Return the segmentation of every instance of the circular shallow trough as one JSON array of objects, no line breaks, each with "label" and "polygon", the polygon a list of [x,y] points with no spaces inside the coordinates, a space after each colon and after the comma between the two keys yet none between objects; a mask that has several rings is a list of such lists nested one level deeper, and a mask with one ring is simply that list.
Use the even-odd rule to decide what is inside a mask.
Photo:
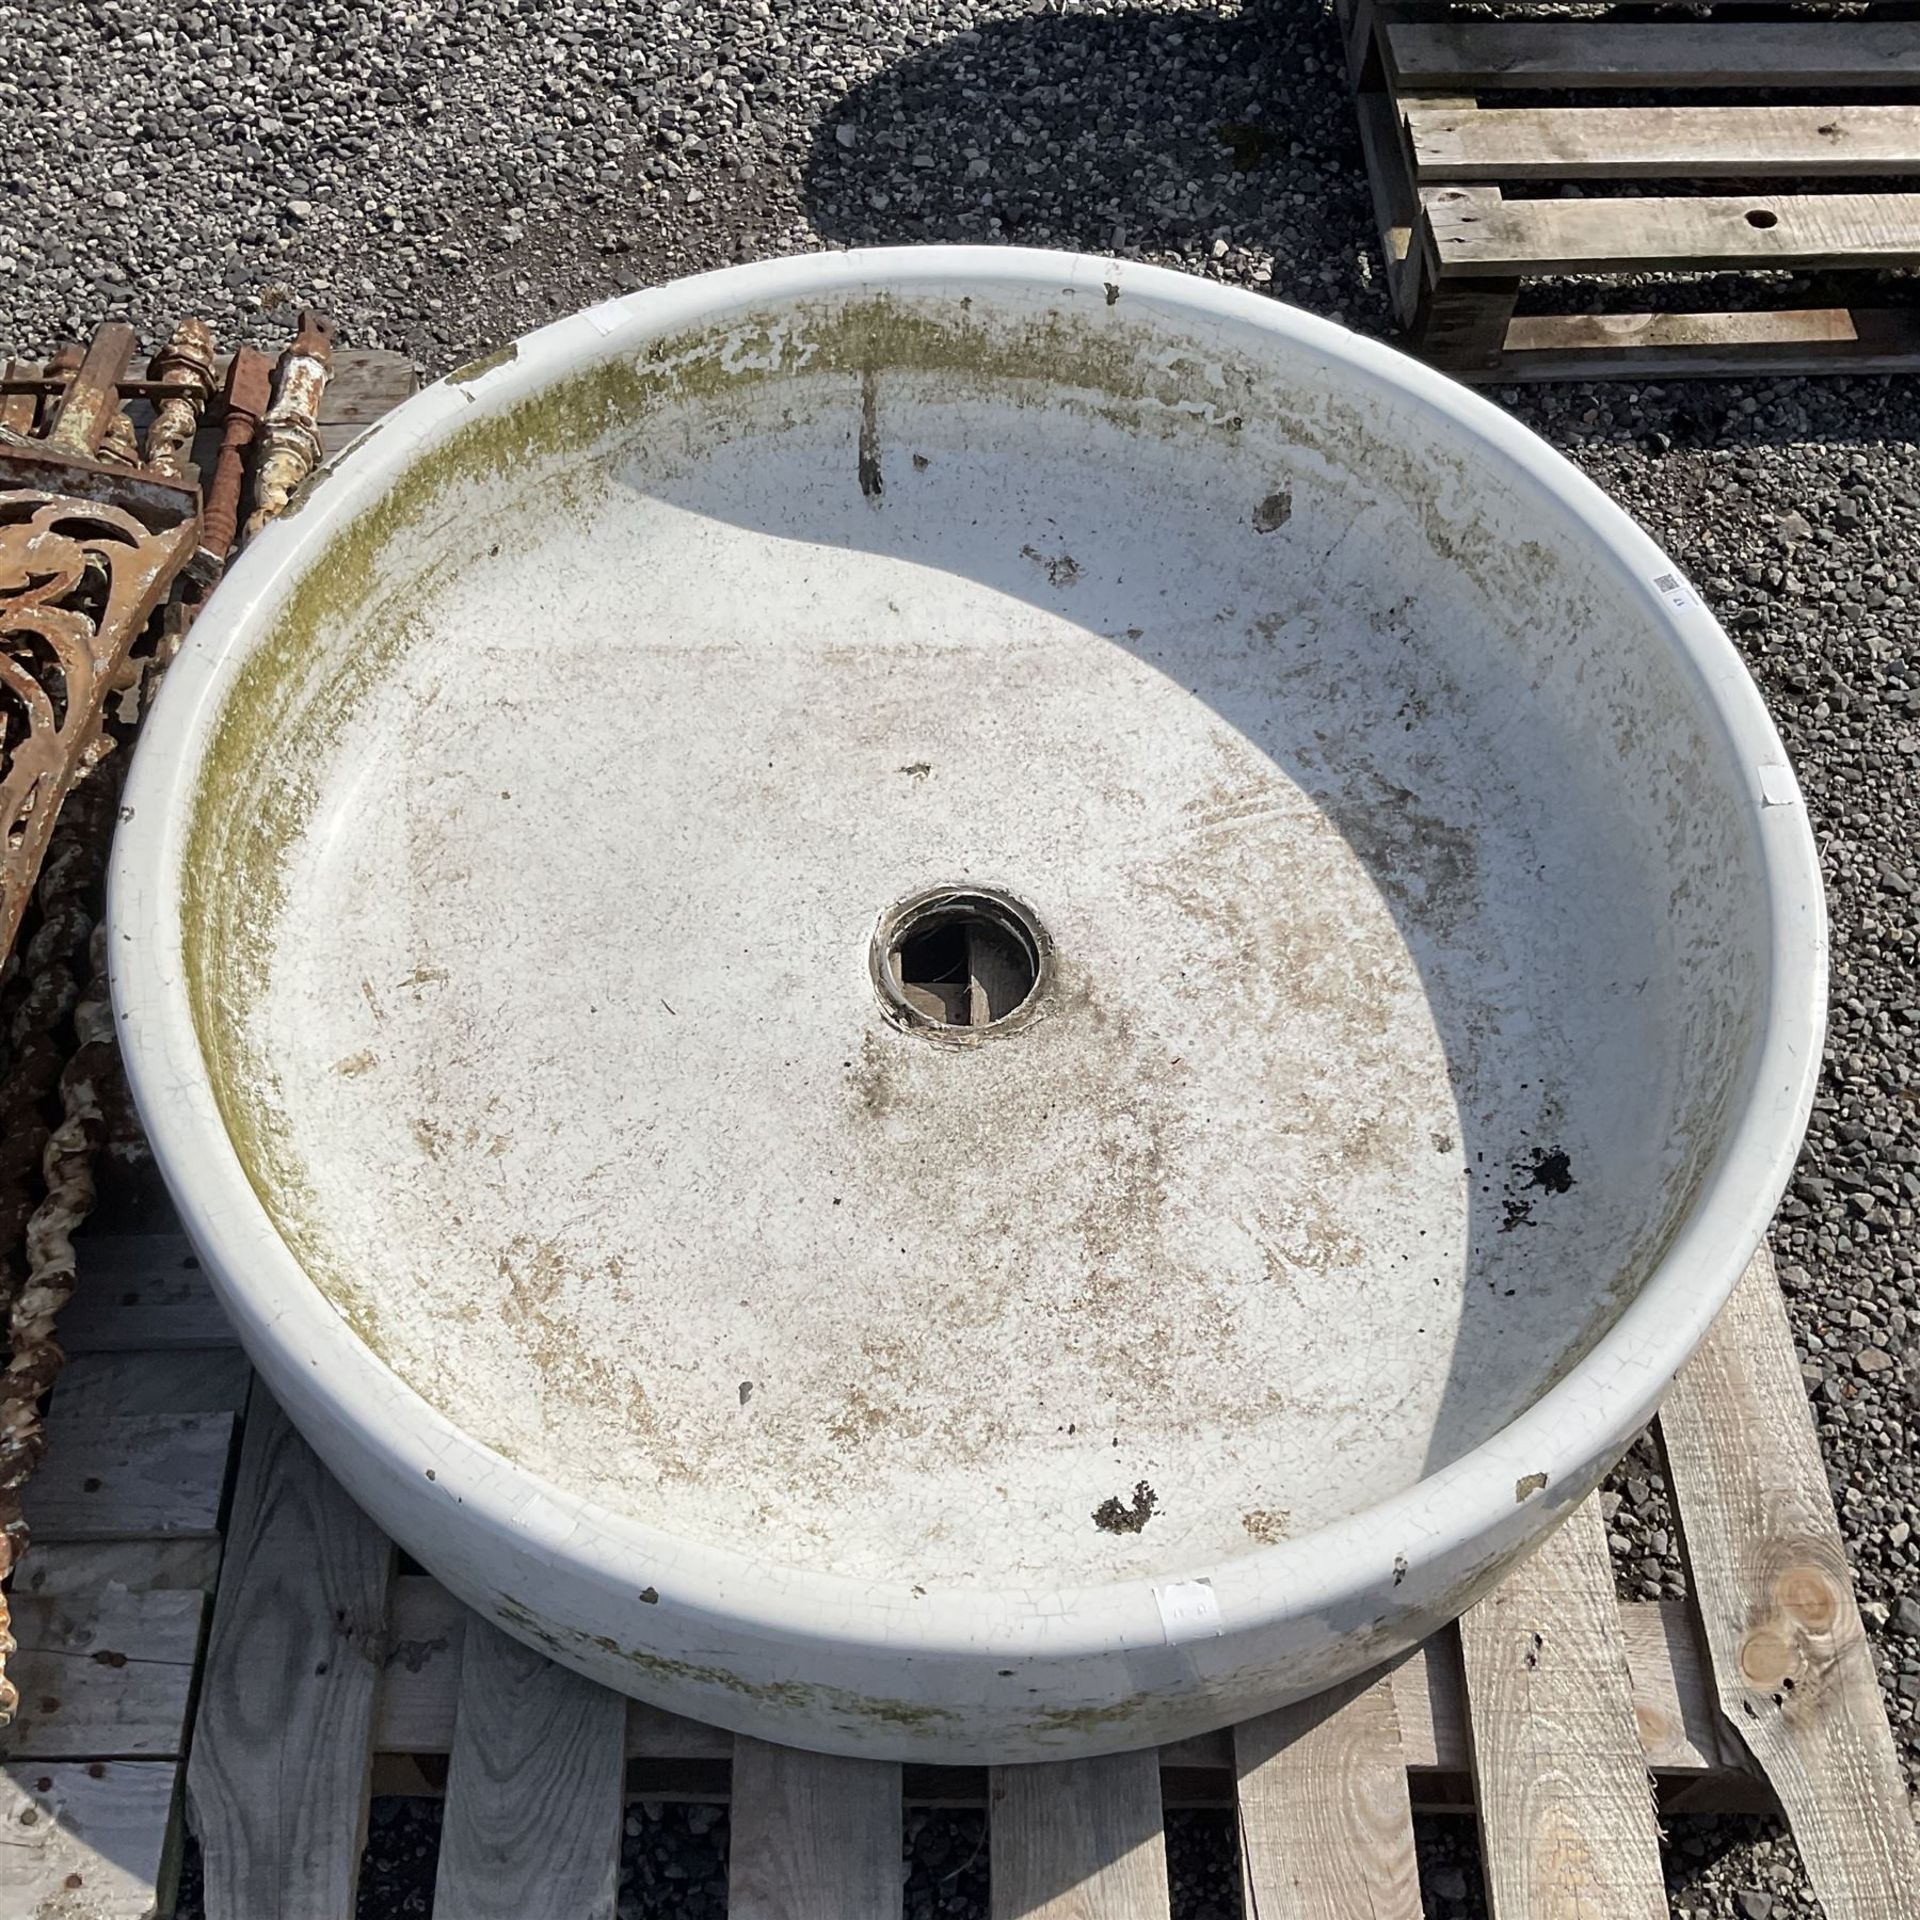
[{"label": "circular shallow trough", "polygon": [[559,323],[409,401],[245,555],[192,632],[140,747],[113,876],[115,990],[134,1088],[187,1224],[265,1379],[354,1496],[468,1603],[587,1674],[685,1713],[797,1745],[940,1760],[1024,1759],[1162,1742],[1314,1690],[1425,1635],[1566,1514],[1643,1421],[1750,1255],[1792,1163],[1819,1059],[1825,947],[1815,859],[1793,775],[1736,655],[1669,562],[1576,471],[1484,402],[1399,356],[1272,302],[1159,271],[1044,253],[935,249],[780,261],[642,292]]}]

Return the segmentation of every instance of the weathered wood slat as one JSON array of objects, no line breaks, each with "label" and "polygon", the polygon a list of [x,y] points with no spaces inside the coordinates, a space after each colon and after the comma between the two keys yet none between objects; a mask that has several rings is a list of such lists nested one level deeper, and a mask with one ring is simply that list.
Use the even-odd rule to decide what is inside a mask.
[{"label": "weathered wood slat", "polygon": [[1669,1776],[1753,1774],[1752,1763],[1726,1723],[1714,1697],[1708,1654],[1701,1630],[1688,1601],[1666,1600],[1655,1603],[1621,1603],[1619,1617],[1632,1687],[1634,1715],[1647,1769]]},{"label": "weathered wood slat", "polygon": [[1158,1759],[1151,1751],[1084,1760],[992,1769],[989,1790],[990,1908],[993,1920],[1169,1920],[1170,1904]]},{"label": "weathered wood slat", "polygon": [[1356,96],[1358,126],[1379,233],[1389,299],[1399,325],[1411,325],[1418,307],[1420,255],[1415,242],[1421,212],[1392,106],[1384,93],[1369,91]]},{"label": "weathered wood slat", "polygon": [[16,1575],[12,1591],[17,1595],[49,1598],[71,1595],[97,1601],[116,1589],[130,1593],[193,1589],[210,1593],[217,1579],[222,1546],[218,1536],[188,1536],[156,1539],[95,1542],[38,1542]]},{"label": "weathered wood slat", "polygon": [[1406,1771],[1390,1679],[1370,1674],[1308,1701],[1234,1727],[1245,1910],[1266,1920],[1420,1920],[1422,1909]]},{"label": "weathered wood slat", "polygon": [[1508,324],[1503,351],[1480,377],[1501,382],[1609,375],[1680,378],[1844,371],[1908,371],[1920,369],[1920,314],[1910,310],[1830,309],[1737,312],[1514,316]]},{"label": "weathered wood slat", "polygon": [[1333,0],[1333,12],[1342,43],[1349,85],[1357,94],[1379,76],[1375,0]]},{"label": "weathered wood slat", "polygon": [[1498,365],[1521,283],[1513,278],[1461,278],[1424,288],[1415,326],[1423,350],[1434,365],[1464,380]]},{"label": "weathered wood slat", "polygon": [[637,1700],[627,1703],[626,1748],[629,1757],[651,1758],[727,1759],[734,1751],[734,1737],[724,1729],[692,1720]]},{"label": "weathered wood slat", "polygon": [[892,1763],[804,1753],[741,1736],[734,1743],[732,1820],[728,1907],[730,1920],[896,1920],[901,1908],[902,1852],[901,1768]]},{"label": "weathered wood slat", "polygon": [[67,1416],[56,1393],[49,1412],[47,1456],[24,1493],[25,1512],[37,1539],[43,1542],[216,1533],[234,1428],[232,1413],[140,1416],[102,1419]]},{"label": "weathered wood slat", "polygon": [[332,372],[318,418],[322,451],[329,459],[416,390],[417,379],[411,360],[397,353],[373,350],[340,350],[334,356]]},{"label": "weathered wood slat", "polygon": [[1912,1914],[1920,1877],[1920,1851],[1847,1564],[1770,1257],[1762,1248],[1665,1403],[1660,1423],[1686,1555],[1725,1715],[1756,1756],[1788,1817],[1811,1884],[1829,1920],[1893,1920]]},{"label": "weathered wood slat", "polygon": [[336,349],[320,412],[321,425],[366,425],[378,420],[416,390],[417,374],[409,357],[386,349]]},{"label": "weathered wood slat", "polygon": [[1391,21],[1382,28],[1386,59],[1396,83],[1405,89],[1592,88],[1679,89],[1753,88],[1787,83],[1797,87],[1881,89],[1920,85],[1920,25],[1910,22],[1835,21],[1759,22],[1455,21]]},{"label": "weathered wood slat", "polygon": [[1437,187],[1423,190],[1424,244],[1430,268],[1444,278],[1793,266],[1865,268],[1909,265],[1920,258],[1920,195],[1840,194],[1594,199],[1492,200],[1470,188]]},{"label": "weathered wood slat", "polygon": [[76,1243],[78,1258],[76,1291],[60,1315],[59,1338],[69,1356],[100,1351],[234,1345],[234,1334],[186,1237],[175,1234],[84,1236]]},{"label": "weathered wood slat", "polygon": [[61,1419],[71,1424],[127,1416],[221,1412],[238,1413],[246,1403],[251,1374],[244,1352],[233,1345],[205,1348],[181,1348],[143,1352],[102,1352],[77,1355],[61,1371],[54,1390]]},{"label": "weathered wood slat", "polygon": [[1920,173],[1920,106],[1596,107],[1498,108],[1435,106],[1415,95],[1402,104],[1419,182],[1490,180],[1667,179],[1903,175]]},{"label": "weathered wood slat", "polygon": [[1589,1498],[1541,1549],[1459,1622],[1489,1906],[1495,1920],[1664,1920],[1668,1912],[1652,1803],[1597,1500]]},{"label": "weathered wood slat", "polygon": [[68,1764],[26,1761],[0,1768],[0,1914],[36,1920],[148,1920],[170,1902],[177,1873],[177,1795],[179,1764],[170,1760]]},{"label": "weathered wood slat", "polygon": [[450,1754],[457,1715],[466,1624],[474,1616],[431,1577],[406,1574],[393,1580],[389,1596],[387,1639],[375,1704],[373,1743],[377,1753]]},{"label": "weathered wood slat", "polygon": [[[388,1645],[376,1701],[375,1750],[395,1754],[444,1754],[452,1751],[464,1635],[471,1613],[430,1576],[408,1575],[394,1580],[390,1600]],[[726,1760],[733,1754],[733,1736],[723,1729],[696,1722],[639,1701],[627,1701],[624,1750],[629,1757]]]},{"label": "weathered wood slat", "polygon": [[458,1717],[452,1750],[434,1904],[442,1920],[613,1920],[617,1891],[623,1781],[624,1700],[470,1616],[465,1629]]},{"label": "weathered wood slat", "polygon": [[255,1387],[194,1735],[188,1785],[191,1816],[202,1845],[208,1920],[346,1920],[353,1910],[368,1791],[374,1689],[382,1658],[392,1549],[300,1440],[265,1390]]},{"label": "weathered wood slat", "polygon": [[20,1707],[12,1724],[0,1731],[0,1754],[9,1759],[165,1758],[181,1754],[206,1597],[200,1590],[135,1593],[111,1590],[99,1595],[50,1597],[13,1596],[12,1615],[18,1650],[8,1661],[9,1676],[19,1689]]}]

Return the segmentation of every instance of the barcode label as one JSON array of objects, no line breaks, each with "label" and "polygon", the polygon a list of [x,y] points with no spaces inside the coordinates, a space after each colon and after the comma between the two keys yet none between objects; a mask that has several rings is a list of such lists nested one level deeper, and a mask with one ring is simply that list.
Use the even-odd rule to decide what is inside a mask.
[{"label": "barcode label", "polygon": [[1674,610],[1682,611],[1695,604],[1693,597],[1683,581],[1676,573],[1668,572],[1654,577],[1652,584]]},{"label": "barcode label", "polygon": [[1679,590],[1679,582],[1676,576],[1670,573],[1656,578],[1654,583],[1657,589],[1664,593],[1671,593]]},{"label": "barcode label", "polygon": [[1218,1637],[1223,1631],[1220,1609],[1210,1580],[1201,1579],[1174,1583],[1153,1590],[1168,1644],[1201,1637]]}]

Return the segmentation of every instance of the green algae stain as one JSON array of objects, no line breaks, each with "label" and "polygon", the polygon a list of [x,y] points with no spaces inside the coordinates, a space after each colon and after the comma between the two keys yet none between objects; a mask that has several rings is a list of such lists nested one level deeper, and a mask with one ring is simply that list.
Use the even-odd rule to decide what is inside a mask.
[{"label": "green algae stain", "polygon": [[795,1681],[750,1682],[728,1667],[671,1657],[626,1645],[608,1634],[589,1635],[551,1623],[507,1595],[494,1596],[494,1615],[513,1631],[540,1644],[557,1657],[609,1658],[630,1669],[638,1682],[669,1689],[687,1687],[719,1689],[764,1708],[916,1731],[930,1731],[961,1716],[945,1708],[921,1703],[868,1697],[826,1684]]},{"label": "green algae stain", "polygon": [[1044,1708],[1036,1712],[1031,1723],[1033,1730],[1045,1734],[1089,1734],[1123,1724],[1135,1718],[1143,1707],[1160,1703],[1143,1697],[1102,1706]]},{"label": "green algae stain", "polygon": [[518,357],[518,341],[509,342],[462,364],[447,375],[448,383],[458,386],[469,383],[500,367],[515,362]]}]

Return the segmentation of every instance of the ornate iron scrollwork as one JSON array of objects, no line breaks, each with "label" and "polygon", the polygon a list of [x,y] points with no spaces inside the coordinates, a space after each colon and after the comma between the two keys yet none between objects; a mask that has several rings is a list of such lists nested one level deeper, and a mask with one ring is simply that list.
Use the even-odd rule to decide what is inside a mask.
[{"label": "ornate iron scrollwork", "polygon": [[28,490],[0,491],[0,722],[4,727],[0,782],[0,954],[10,949],[64,795],[96,746],[104,703],[129,679],[131,647],[197,545],[197,514],[157,531],[116,505]]}]

